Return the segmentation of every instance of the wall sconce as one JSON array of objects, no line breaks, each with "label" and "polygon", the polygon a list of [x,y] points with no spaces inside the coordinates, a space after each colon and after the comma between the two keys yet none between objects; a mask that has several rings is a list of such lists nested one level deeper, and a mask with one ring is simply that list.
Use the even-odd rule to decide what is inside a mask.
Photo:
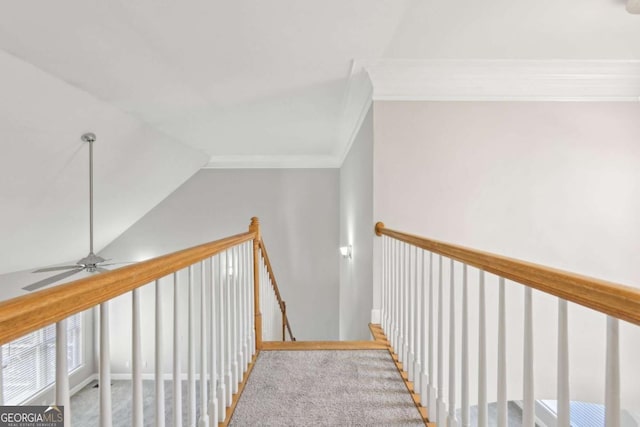
[{"label": "wall sconce", "polygon": [[340,252],[343,258],[352,259],[352,246],[350,245],[346,246],[344,246],[340,247]]}]

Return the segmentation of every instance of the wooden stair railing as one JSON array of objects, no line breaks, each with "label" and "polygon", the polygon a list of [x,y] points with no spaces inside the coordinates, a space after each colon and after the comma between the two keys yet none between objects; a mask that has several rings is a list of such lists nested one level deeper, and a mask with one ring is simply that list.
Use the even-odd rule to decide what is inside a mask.
[{"label": "wooden stair railing", "polygon": [[[181,425],[182,394],[179,386],[181,379],[181,356],[180,333],[188,334],[189,424],[228,423],[244,383],[262,346],[262,316],[261,309],[260,258],[265,257],[274,290],[281,305],[285,309],[264,249],[258,219],[253,217],[248,231],[149,260],[0,302],[0,345],[6,345],[15,339],[52,324],[57,324],[56,351],[57,356],[55,389],[56,405],[65,407],[65,426],[70,425],[69,386],[66,368],[66,337],[66,318],[94,307],[100,307],[100,427],[111,427],[109,308],[112,299],[127,293],[132,294],[132,341],[131,374],[133,385],[131,425],[136,427],[144,425],[143,415],[141,337],[154,333],[142,334],[140,287],[155,286],[156,380],[164,377],[164,358],[162,346],[165,324],[172,314],[163,312],[163,287],[173,285],[173,344],[174,384],[173,403],[174,425]],[[164,417],[164,381],[156,381],[156,417]],[[199,419],[196,421],[195,383],[196,359],[199,367],[200,389]],[[186,297],[188,289],[188,313],[181,313],[180,300]],[[194,326],[199,323],[200,339],[195,337]],[[283,318],[291,335],[288,319],[284,311]],[[206,381],[210,374],[217,377],[218,381]],[[142,306],[153,312],[153,303]],[[182,330],[187,322],[189,331]],[[0,374],[0,392],[3,378]]]},{"label": "wooden stair railing", "polygon": [[[382,237],[381,300],[381,326],[413,388],[420,396],[421,405],[426,408],[429,419],[439,425],[469,425],[469,388],[472,381],[477,385],[478,426],[488,426],[487,385],[487,362],[496,363],[487,359],[487,316],[485,272],[494,275],[498,286],[497,377],[497,425],[507,425],[507,363],[514,363],[507,359],[506,309],[505,279],[524,286],[522,381],[523,385],[522,422],[525,427],[533,427],[535,423],[533,304],[532,289],[558,297],[557,396],[557,425],[570,425],[569,336],[567,302],[572,302],[606,314],[606,362],[604,372],[606,386],[601,395],[605,408],[605,425],[620,427],[621,409],[619,319],[640,326],[640,289],[608,282],[535,264],[389,229],[380,222],[375,225],[375,234]],[[471,324],[477,334],[477,377],[472,377],[469,368]],[[469,286],[473,281],[471,273],[477,276],[478,300],[470,300]],[[478,310],[470,311],[469,304],[476,304]],[[594,372],[579,373],[593,376]],[[470,322],[470,315],[477,316]]]},{"label": "wooden stair railing", "polygon": [[259,245],[267,275],[267,281],[270,282],[272,289],[275,294],[276,300],[281,313],[282,324],[281,322],[282,330],[282,341],[286,341],[286,332],[288,332],[291,341],[296,341],[296,339],[293,335],[287,314],[285,301],[282,299],[273,270],[264,242],[260,238]]}]

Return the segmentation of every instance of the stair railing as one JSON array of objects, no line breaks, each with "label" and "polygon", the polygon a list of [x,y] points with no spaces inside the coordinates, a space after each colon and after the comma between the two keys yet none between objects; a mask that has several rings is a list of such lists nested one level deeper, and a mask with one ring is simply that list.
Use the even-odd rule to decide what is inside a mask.
[{"label": "stair railing", "polygon": [[[543,266],[417,236],[389,229],[380,222],[375,227],[376,234],[382,237],[381,298],[381,326],[428,414],[429,420],[440,426],[470,426],[470,327],[475,325],[478,338],[477,376],[473,382],[477,387],[478,427],[488,426],[487,369],[487,310],[485,288],[490,279],[498,284],[498,303],[497,360],[490,360],[497,363],[497,426],[507,426],[507,373],[505,280],[522,285],[524,305],[522,407],[523,427],[534,427],[535,423],[533,303],[532,298],[534,289],[557,297],[557,426],[570,426],[570,415],[568,302],[572,302],[606,314],[606,338],[605,389],[602,393],[605,410],[605,426],[621,426],[621,408],[619,320],[640,326],[640,290]],[[477,300],[470,301],[469,286],[477,286]],[[474,323],[470,323],[470,313],[474,314]],[[469,310],[472,303],[478,310]],[[593,372],[583,374],[594,376]]]},{"label": "stair railing", "polygon": [[[291,341],[296,341],[291,329],[287,314],[285,301],[282,299],[269,257],[264,242],[260,239],[259,248],[263,263],[261,265],[261,282],[264,287],[261,293],[262,297],[261,306],[266,321],[263,330],[263,339],[266,341],[273,341],[278,340],[280,336],[282,341],[286,341],[286,335],[287,331]],[[281,336],[279,334],[281,329]]]},{"label": "stair railing", "polygon": [[[69,316],[99,306],[100,318],[99,382],[100,386],[100,427],[112,427],[110,341],[110,306],[120,303],[112,300],[124,294],[130,295],[132,323],[131,329],[132,427],[144,426],[142,382],[143,370],[141,336],[155,335],[154,353],[155,357],[155,426],[165,426],[164,343],[166,329],[172,332],[173,392],[173,426],[181,426],[183,422],[182,403],[181,335],[187,335],[187,420],[189,425],[206,426],[225,421],[230,415],[233,397],[262,346],[261,282],[259,262],[264,253],[258,218],[252,218],[249,231],[142,262],[0,302],[0,346],[50,324],[56,324],[56,360],[55,405],[64,406],[65,426],[69,426],[71,421],[67,358],[66,320]],[[145,331],[140,316],[143,309],[155,318],[154,331]],[[155,300],[142,302],[141,294],[145,286],[153,288]],[[0,369],[0,405],[4,403],[2,399],[3,381]],[[182,313],[183,300],[186,296],[188,312]],[[167,296],[173,314],[165,312]],[[199,400],[196,391],[196,379],[199,384]]]}]

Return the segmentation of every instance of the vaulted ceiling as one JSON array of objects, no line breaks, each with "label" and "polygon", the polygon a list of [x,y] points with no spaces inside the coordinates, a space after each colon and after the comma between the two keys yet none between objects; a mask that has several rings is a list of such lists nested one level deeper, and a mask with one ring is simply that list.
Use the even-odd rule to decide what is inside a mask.
[{"label": "vaulted ceiling", "polygon": [[529,59],[640,59],[640,17],[628,14],[621,0],[567,0],[460,2],[433,0],[334,0],[315,2],[292,0],[223,2],[198,0],[180,2],[59,0],[36,2],[13,1],[0,4],[0,254],[0,273],[72,260],[86,255],[88,234],[87,151],[79,136],[88,130],[96,133],[96,247],[100,250],[203,166],[256,166],[339,167],[367,93],[357,84],[361,64],[371,64],[380,59],[487,58]]}]

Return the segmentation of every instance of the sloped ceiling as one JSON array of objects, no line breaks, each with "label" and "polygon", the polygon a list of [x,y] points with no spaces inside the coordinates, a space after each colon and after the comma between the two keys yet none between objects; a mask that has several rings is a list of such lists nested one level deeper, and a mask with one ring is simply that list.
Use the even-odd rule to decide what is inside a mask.
[{"label": "sloped ceiling", "polygon": [[525,58],[640,59],[640,17],[627,14],[621,0],[543,0],[534,3],[499,0],[472,3],[431,0],[336,0],[309,2],[296,0],[215,2],[196,0],[182,2],[61,0],[41,2],[2,2],[0,10],[0,273],[74,260],[87,254],[88,238],[87,148],[78,138],[85,131],[96,132],[96,250],[102,248],[207,163],[223,166],[339,166],[354,130],[366,86],[357,81],[356,61],[373,62],[380,58]]},{"label": "sloped ceiling", "polygon": [[113,107],[6,53],[0,51],[0,94],[0,143],[3,151],[0,159],[0,273],[80,259],[89,251],[89,235],[88,146],[79,139],[83,132],[92,131],[98,135],[94,153],[96,250],[98,250],[116,237],[198,170],[207,160],[206,154],[181,144]]}]

